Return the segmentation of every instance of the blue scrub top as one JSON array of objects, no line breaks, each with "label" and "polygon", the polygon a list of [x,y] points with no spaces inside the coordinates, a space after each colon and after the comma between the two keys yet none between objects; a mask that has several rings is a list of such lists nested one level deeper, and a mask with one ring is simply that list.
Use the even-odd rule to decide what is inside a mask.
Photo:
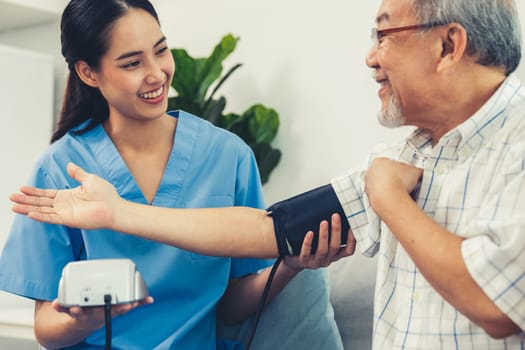
[{"label": "blue scrub top", "polygon": [[[255,259],[234,259],[199,255],[174,247],[108,230],[81,230],[33,221],[17,214],[0,259],[0,289],[34,299],[55,300],[62,269],[69,261],[105,258],[128,258],[135,262],[156,302],[151,305],[142,306],[125,315],[114,318],[112,345],[120,349],[215,349],[216,304],[224,292],[229,279],[249,274],[269,265],[271,261]],[[181,111],[169,113],[178,120],[173,149],[152,205],[172,208],[243,206],[263,208],[264,202],[258,169],[251,149],[237,136],[202,119]],[[79,136],[69,133],[50,146],[37,163],[29,185],[44,188],[71,188],[79,185],[65,173],[66,164],[71,161],[111,182],[123,198],[134,202],[148,204],[116,148],[101,125]],[[106,330],[102,329],[87,337],[84,346],[78,345],[75,349],[104,347]]]}]

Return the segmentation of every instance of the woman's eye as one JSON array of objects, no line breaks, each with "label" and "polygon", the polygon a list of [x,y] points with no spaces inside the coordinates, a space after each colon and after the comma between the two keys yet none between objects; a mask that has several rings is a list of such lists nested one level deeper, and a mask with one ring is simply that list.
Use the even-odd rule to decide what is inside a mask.
[{"label": "woman's eye", "polygon": [[139,65],[140,63],[140,61],[136,60],[134,61],[132,61],[125,64],[120,67],[124,68],[133,68]]},{"label": "woman's eye", "polygon": [[159,49],[156,54],[158,55],[162,55],[164,53],[168,50],[168,47],[163,47]]}]

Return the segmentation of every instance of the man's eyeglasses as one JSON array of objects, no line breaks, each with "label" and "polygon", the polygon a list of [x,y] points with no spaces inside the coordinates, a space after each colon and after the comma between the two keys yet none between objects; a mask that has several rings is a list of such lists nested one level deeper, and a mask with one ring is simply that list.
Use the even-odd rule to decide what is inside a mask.
[{"label": "man's eyeglasses", "polygon": [[411,30],[423,30],[428,29],[439,26],[446,25],[442,22],[430,22],[428,23],[406,26],[390,28],[379,30],[376,28],[372,28],[371,32],[371,36],[374,46],[374,47],[378,47],[380,43],[382,38],[388,35],[399,32]]}]

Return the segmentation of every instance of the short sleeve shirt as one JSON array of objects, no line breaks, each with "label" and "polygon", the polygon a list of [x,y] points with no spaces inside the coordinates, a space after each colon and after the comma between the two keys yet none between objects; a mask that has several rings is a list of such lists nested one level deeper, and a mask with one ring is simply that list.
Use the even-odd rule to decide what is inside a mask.
[{"label": "short sleeve shirt", "polygon": [[425,279],[401,245],[370,207],[364,189],[363,174],[367,164],[377,156],[387,157],[423,168],[423,177],[417,193],[417,204],[423,211],[448,230],[464,238],[462,245],[462,256],[471,276],[495,304],[524,331],[525,329],[525,89],[515,75],[510,75],[495,93],[474,115],[442,137],[436,145],[432,144],[429,134],[422,130],[415,130],[406,141],[389,147],[382,147],[370,155],[364,167],[353,169],[332,181],[357,240],[358,247],[365,255],[378,257],[378,268],[374,306],[373,349],[461,349],[524,349],[525,345],[523,333],[500,340],[492,338],[443,299]]}]

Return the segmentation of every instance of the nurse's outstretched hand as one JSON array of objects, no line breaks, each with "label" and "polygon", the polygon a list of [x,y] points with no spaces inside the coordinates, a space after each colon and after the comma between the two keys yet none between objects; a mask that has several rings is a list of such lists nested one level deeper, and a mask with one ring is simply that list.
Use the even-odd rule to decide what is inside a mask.
[{"label": "nurse's outstretched hand", "polygon": [[16,213],[25,215],[37,221],[86,229],[106,228],[110,227],[113,221],[114,207],[121,199],[115,189],[110,183],[95,175],[87,173],[81,167],[69,162],[67,169],[69,175],[80,183],[78,187],[66,190],[42,189],[31,187],[21,187],[20,193],[12,194],[9,198],[15,203],[11,209]]}]

